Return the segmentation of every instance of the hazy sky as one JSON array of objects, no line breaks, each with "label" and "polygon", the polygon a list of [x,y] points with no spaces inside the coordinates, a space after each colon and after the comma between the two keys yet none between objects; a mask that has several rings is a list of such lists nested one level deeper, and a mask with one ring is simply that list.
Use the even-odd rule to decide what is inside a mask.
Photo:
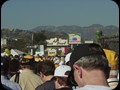
[{"label": "hazy sky", "polygon": [[12,29],[14,28],[27,30],[28,29],[32,29],[38,26],[52,25],[56,26],[69,25],[77,25],[82,27],[89,26],[93,24],[100,24],[104,26],[113,25],[119,27],[119,10],[118,5],[114,2],[110,0],[9,0],[2,5],[1,12],[1,28],[7,28]]}]

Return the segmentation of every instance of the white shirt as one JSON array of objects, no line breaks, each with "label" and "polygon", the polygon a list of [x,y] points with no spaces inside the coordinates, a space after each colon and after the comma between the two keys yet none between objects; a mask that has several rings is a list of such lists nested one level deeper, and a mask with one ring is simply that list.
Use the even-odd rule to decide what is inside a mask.
[{"label": "white shirt", "polygon": [[112,81],[117,82],[120,81],[116,78],[111,78],[107,79],[108,83],[111,82],[114,82]]},{"label": "white shirt", "polygon": [[85,86],[74,90],[112,90],[110,87],[97,85],[87,85]]},{"label": "white shirt", "polygon": [[118,85],[119,84],[119,80],[116,78],[110,78],[108,79],[107,80],[109,85],[111,89],[115,89]]},{"label": "white shirt", "polygon": [[63,65],[64,63],[64,61],[62,59],[59,63],[59,65]]}]

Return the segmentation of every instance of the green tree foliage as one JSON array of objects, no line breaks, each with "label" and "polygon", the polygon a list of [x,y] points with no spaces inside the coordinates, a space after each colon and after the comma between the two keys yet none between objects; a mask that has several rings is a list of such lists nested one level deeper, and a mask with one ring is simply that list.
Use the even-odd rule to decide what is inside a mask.
[{"label": "green tree foliage", "polygon": [[17,49],[25,52],[27,51],[26,45],[26,41],[25,43],[24,39],[19,39],[15,40],[11,40],[7,43],[9,43],[7,47],[9,47],[13,49]]},{"label": "green tree foliage", "polygon": [[45,42],[47,38],[45,35],[45,32],[43,31],[39,32],[34,33],[33,38],[33,44],[40,45],[41,44],[45,44],[47,42]]}]

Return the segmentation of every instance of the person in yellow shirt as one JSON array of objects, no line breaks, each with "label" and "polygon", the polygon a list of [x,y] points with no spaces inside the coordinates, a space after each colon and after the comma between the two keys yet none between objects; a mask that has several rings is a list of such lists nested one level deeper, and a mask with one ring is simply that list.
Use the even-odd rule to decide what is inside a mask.
[{"label": "person in yellow shirt", "polygon": [[119,81],[118,78],[117,79],[119,68],[118,70],[119,66],[119,61],[117,53],[115,51],[107,49],[103,49],[105,53],[107,58],[110,65],[111,70],[110,71],[109,78],[107,79],[109,86],[113,89],[117,87]]},{"label": "person in yellow shirt", "polygon": [[119,63],[118,65],[119,62],[117,61],[119,61],[118,58],[118,56],[116,52],[112,50],[107,49],[103,49],[109,62],[111,66],[112,71],[113,70],[117,70],[118,68]]}]

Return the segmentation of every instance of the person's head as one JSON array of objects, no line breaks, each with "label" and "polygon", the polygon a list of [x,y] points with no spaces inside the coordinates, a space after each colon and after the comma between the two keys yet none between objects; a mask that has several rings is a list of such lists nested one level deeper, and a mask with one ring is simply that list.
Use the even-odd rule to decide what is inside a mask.
[{"label": "person's head", "polygon": [[[100,79],[104,81],[105,82],[106,82],[108,77],[109,77],[109,65],[104,52],[102,48],[99,45],[95,44],[81,44],[77,46],[72,53],[70,59],[70,64],[74,71],[74,78],[76,82],[79,86],[83,86],[89,83],[89,84],[91,83],[92,84],[96,82],[98,78],[98,80]],[[94,78],[96,80],[89,81]],[[96,84],[98,84],[97,82]]]},{"label": "person's head", "polygon": [[18,60],[20,59],[20,56],[19,55],[15,55],[14,58]]},{"label": "person's head", "polygon": [[35,63],[34,56],[32,55],[27,55],[23,56],[23,57],[21,61],[20,60],[20,65],[23,70],[25,68],[33,70],[34,67],[33,67]]},{"label": "person's head", "polygon": [[20,64],[18,59],[12,59],[14,60],[10,60],[9,65],[9,73],[12,75],[17,74],[15,73],[19,70]]},{"label": "person's head", "polygon": [[61,65],[59,66],[55,69],[54,76],[56,78],[55,83],[55,88],[57,89],[67,86],[69,86],[68,81],[68,76],[71,70],[71,67],[67,65]]},{"label": "person's head", "polygon": [[[109,74],[108,70],[109,71],[107,59],[103,56],[101,55],[92,55],[90,56],[86,56],[82,57],[77,61],[74,63],[73,68],[75,70],[74,73],[75,78],[74,76],[76,82],[79,83],[80,83],[80,80],[81,79],[82,82],[82,78],[82,77],[84,74],[88,74],[90,72],[95,71],[93,70],[97,71],[95,70],[102,72],[107,80],[108,76],[108,72]],[[80,79],[77,78],[79,78],[79,77],[76,77],[79,73],[80,76]],[[83,79],[83,83],[81,82],[82,83],[84,86],[84,81]]]},{"label": "person's head", "polygon": [[44,82],[51,79],[53,77],[55,68],[54,62],[53,62],[49,60],[45,60],[45,61],[40,62],[38,66],[38,71],[40,74],[41,79],[42,78]]}]

